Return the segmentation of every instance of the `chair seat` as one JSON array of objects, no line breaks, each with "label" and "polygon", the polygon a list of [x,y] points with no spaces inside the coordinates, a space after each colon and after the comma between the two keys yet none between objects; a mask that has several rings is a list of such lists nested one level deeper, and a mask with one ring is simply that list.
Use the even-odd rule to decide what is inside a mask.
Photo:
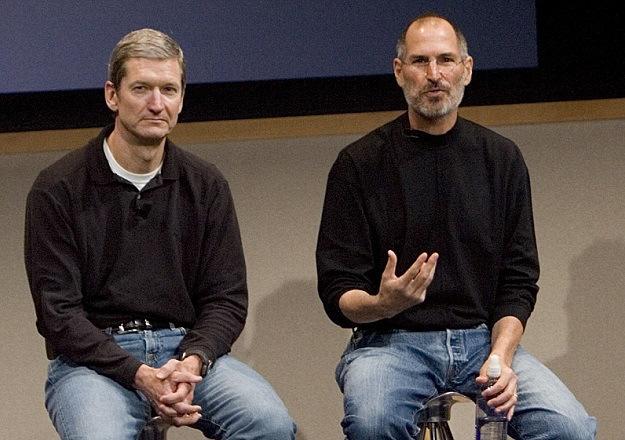
[{"label": "chair seat", "polygon": [[472,400],[460,393],[452,392],[447,392],[434,397],[426,402],[423,409],[418,414],[417,424],[420,430],[418,440],[454,440],[450,429],[447,422],[450,420],[451,412],[451,406],[456,403],[470,402]]}]

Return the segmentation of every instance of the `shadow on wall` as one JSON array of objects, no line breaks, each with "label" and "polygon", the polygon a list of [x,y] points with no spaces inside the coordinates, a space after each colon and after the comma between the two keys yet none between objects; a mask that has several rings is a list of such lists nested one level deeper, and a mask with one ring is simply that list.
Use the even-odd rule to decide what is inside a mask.
[{"label": "shadow on wall", "polygon": [[564,356],[557,358],[548,364],[563,380],[585,406],[588,412],[598,418],[598,438],[605,439],[625,438],[625,426],[622,420],[623,401],[625,394],[625,384],[622,379],[625,360],[625,348],[622,332],[625,309],[625,271],[623,267],[625,260],[625,242],[621,237],[613,240],[603,240],[595,241],[578,256],[573,259],[570,268],[570,286],[565,306],[567,313],[569,326],[568,351]]},{"label": "shadow on wall", "polygon": [[326,316],[316,290],[316,283],[311,280],[286,281],[281,287],[263,300],[254,309],[256,325],[248,359],[250,364],[270,381],[283,400],[298,425],[298,440],[334,439],[340,436],[340,421],[342,414],[342,399],[334,378],[334,369],[349,337],[348,331],[343,331],[330,322]]}]

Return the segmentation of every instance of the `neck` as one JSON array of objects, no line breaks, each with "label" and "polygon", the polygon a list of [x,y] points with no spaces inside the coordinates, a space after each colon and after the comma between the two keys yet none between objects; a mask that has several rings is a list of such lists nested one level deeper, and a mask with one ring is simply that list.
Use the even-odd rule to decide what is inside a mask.
[{"label": "neck", "polygon": [[439,135],[447,133],[455,124],[457,120],[458,114],[456,110],[438,118],[425,118],[421,115],[417,114],[413,109],[409,107],[408,112],[409,120],[411,129],[419,130],[432,135]]},{"label": "neck", "polygon": [[109,147],[116,161],[127,171],[138,174],[145,174],[155,170],[161,163],[163,159],[164,152],[165,138],[158,143],[153,145],[143,145],[135,142],[131,142],[121,135],[118,130],[113,130],[107,139]]}]

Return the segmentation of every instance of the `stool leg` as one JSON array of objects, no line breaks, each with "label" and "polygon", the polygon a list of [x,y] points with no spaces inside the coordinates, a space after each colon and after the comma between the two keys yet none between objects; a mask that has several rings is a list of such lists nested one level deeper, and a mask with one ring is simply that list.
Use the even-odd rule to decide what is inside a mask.
[{"label": "stool leg", "polygon": [[436,422],[425,422],[419,425],[420,431],[417,440],[454,440],[452,433],[447,422],[443,421],[438,421]]},{"label": "stool leg", "polygon": [[441,435],[441,439],[439,440],[454,440],[453,437],[452,433],[447,422],[442,422],[440,423]]},{"label": "stool leg", "polygon": [[167,430],[169,429],[170,425],[164,422],[160,417],[156,416],[151,419],[145,426],[141,432],[138,440],[167,440]]}]

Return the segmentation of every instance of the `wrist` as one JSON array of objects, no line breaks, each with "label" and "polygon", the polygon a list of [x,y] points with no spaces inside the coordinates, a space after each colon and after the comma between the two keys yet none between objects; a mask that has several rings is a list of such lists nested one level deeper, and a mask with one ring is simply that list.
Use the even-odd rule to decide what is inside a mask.
[{"label": "wrist", "polygon": [[208,371],[212,368],[213,362],[208,357],[202,350],[194,349],[189,349],[191,350],[186,350],[180,355],[179,360],[190,367],[193,373],[202,376],[200,377],[205,377]]},{"label": "wrist", "polygon": [[371,296],[373,303],[373,309],[378,317],[378,320],[387,319],[392,318],[403,311],[403,309],[398,309],[397,305],[388,303],[390,301],[384,301],[385,296],[382,292],[378,292],[378,294]]},{"label": "wrist", "polygon": [[141,364],[135,373],[133,382],[133,386],[137,389],[144,389],[144,386],[149,373],[150,367],[145,364]]}]

